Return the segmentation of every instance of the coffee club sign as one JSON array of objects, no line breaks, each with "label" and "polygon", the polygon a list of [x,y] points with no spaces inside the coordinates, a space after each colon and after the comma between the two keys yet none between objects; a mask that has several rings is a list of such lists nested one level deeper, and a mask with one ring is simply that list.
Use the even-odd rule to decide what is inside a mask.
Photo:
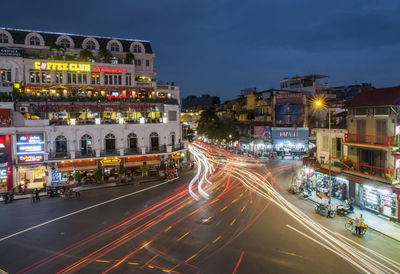
[{"label": "coffee club sign", "polygon": [[90,64],[80,63],[69,63],[49,62],[34,62],[34,69],[37,70],[44,70],[61,71],[82,72],[90,72],[91,70],[91,66]]}]

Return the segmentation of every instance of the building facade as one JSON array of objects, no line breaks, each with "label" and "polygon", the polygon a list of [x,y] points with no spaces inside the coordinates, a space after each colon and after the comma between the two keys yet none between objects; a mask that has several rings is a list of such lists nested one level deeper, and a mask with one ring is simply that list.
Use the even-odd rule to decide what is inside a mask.
[{"label": "building facade", "polygon": [[37,188],[46,185],[57,185],[67,183],[73,171],[83,171],[90,177],[96,170],[101,169],[105,178],[115,178],[120,165],[130,168],[132,172],[141,166],[146,165],[155,167],[168,160],[179,161],[185,147],[180,124],[180,106],[179,87],[168,85],[157,85],[155,80],[154,55],[149,41],[138,40],[9,29],[0,29],[0,124],[2,131],[0,138],[0,152],[5,152],[0,164],[8,175],[2,182],[6,182],[7,189],[22,185],[27,188]]}]

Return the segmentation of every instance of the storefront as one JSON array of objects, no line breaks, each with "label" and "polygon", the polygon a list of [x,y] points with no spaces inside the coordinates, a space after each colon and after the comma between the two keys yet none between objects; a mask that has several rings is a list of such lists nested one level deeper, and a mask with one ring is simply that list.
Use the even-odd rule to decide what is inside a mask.
[{"label": "storefront", "polygon": [[0,193],[10,191],[13,187],[13,178],[12,167],[11,144],[11,136],[9,135],[4,135],[0,136]]},{"label": "storefront", "polygon": [[103,175],[105,180],[109,181],[113,181],[117,180],[119,176],[118,171],[122,161],[122,159],[118,158],[105,158],[101,160],[99,160],[101,168],[102,166],[103,171]]},{"label": "storefront", "polygon": [[46,166],[42,164],[37,164],[39,165],[19,166],[17,168],[17,184],[27,190],[38,189],[45,188],[47,183],[46,181],[47,179],[47,171]]},{"label": "storefront", "polygon": [[290,155],[294,153],[301,154],[308,152],[308,139],[309,135],[308,128],[275,128],[277,127],[271,129],[271,135],[273,143],[273,148],[278,154],[285,155]]},{"label": "storefront", "polygon": [[365,184],[360,186],[360,198],[362,205],[366,209],[385,216],[398,221],[398,197],[395,191],[393,191],[392,186],[380,184],[376,183],[377,184]]},{"label": "storefront", "polygon": [[77,160],[75,161],[65,161],[59,162],[54,168],[53,166],[51,172],[52,178],[51,185],[57,186],[62,185],[69,185],[74,183],[73,174],[74,171],[78,171],[82,173],[82,182],[89,182],[94,181],[93,174],[98,168],[98,160]]}]

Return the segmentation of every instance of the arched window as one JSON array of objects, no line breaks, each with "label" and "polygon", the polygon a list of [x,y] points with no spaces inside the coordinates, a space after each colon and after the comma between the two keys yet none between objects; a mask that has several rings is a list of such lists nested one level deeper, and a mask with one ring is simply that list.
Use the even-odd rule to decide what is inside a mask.
[{"label": "arched window", "polygon": [[110,49],[111,47],[111,51],[119,52],[120,50],[118,43],[112,43]]},{"label": "arched window", "polygon": [[128,136],[127,141],[128,139],[128,146],[129,152],[137,152],[137,138],[136,134],[132,133],[131,132]]},{"label": "arched window", "polygon": [[67,138],[65,136],[61,135],[59,136],[57,136],[55,140],[55,149],[56,153],[66,153],[67,151]]},{"label": "arched window", "polygon": [[169,140],[170,138],[169,142],[170,140],[170,145],[174,146],[175,144],[175,132],[171,132],[170,135],[170,136]]},{"label": "arched window", "polygon": [[0,33],[0,43],[9,43],[9,39],[8,35],[4,33]]},{"label": "arched window", "polygon": [[29,44],[34,46],[38,46],[40,45],[40,41],[39,37],[35,36],[31,36],[33,37],[30,37],[29,42]]},{"label": "arched window", "polygon": [[81,154],[83,155],[87,155],[87,156],[92,154],[92,137],[90,135],[86,134],[81,137]]},{"label": "arched window", "polygon": [[70,48],[71,46],[70,41],[66,38],[64,38],[60,40],[60,46],[61,46],[65,48]]},{"label": "arched window", "polygon": [[111,133],[110,133],[105,136],[105,151],[111,153],[115,152],[115,135],[114,135]]},{"label": "arched window", "polygon": [[142,47],[140,45],[136,44],[135,44],[133,48],[133,52],[136,53],[142,53]]},{"label": "arched window", "polygon": [[96,49],[96,45],[94,41],[88,40],[90,41],[87,41],[86,45],[86,49],[90,50],[94,50]]},{"label": "arched window", "polygon": [[159,135],[156,133],[154,132],[150,134],[150,150],[153,151],[158,151],[159,149]]}]

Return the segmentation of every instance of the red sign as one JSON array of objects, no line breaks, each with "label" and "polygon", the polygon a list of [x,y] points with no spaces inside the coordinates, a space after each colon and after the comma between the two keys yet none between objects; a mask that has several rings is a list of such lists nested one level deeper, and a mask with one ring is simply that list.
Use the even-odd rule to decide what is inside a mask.
[{"label": "red sign", "polygon": [[151,111],[155,111],[155,105],[151,104],[121,104],[116,104],[31,104],[33,112],[82,112],[86,111],[91,112],[117,111],[147,111],[145,110]]},{"label": "red sign", "polygon": [[0,127],[10,127],[11,125],[11,110],[9,109],[0,109]]},{"label": "red sign", "polygon": [[93,68],[93,72],[97,72],[97,73],[101,72],[108,73],[125,73],[127,72],[126,69],[118,69],[102,68]]}]

